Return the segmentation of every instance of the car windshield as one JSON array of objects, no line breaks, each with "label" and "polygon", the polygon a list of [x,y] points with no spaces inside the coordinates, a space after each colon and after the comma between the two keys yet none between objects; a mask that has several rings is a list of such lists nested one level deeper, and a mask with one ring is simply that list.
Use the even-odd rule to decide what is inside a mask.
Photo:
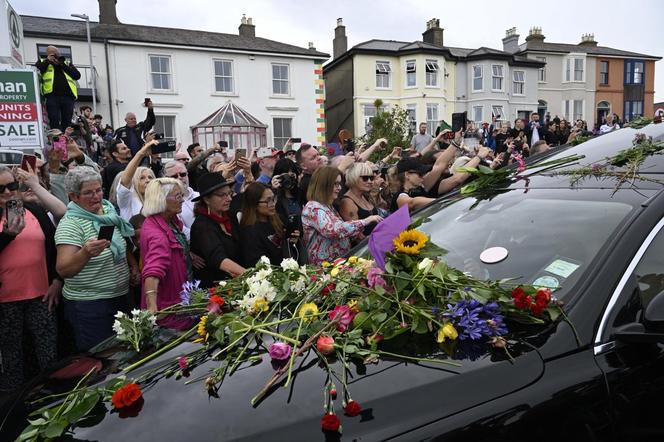
[{"label": "car windshield", "polygon": [[[498,280],[516,277],[516,282],[557,289],[556,296],[563,298],[585,270],[621,222],[632,209],[632,205],[617,198],[608,198],[606,191],[592,190],[573,192],[566,190],[543,190],[531,189],[526,195],[521,191],[509,191],[484,200],[454,197],[450,200],[437,203],[415,215],[414,219],[422,217],[429,218],[418,228],[430,236],[434,243],[449,252],[443,258],[449,265],[482,280]],[[504,248],[489,258],[481,253],[493,247]],[[499,262],[488,263],[502,258]]]}]

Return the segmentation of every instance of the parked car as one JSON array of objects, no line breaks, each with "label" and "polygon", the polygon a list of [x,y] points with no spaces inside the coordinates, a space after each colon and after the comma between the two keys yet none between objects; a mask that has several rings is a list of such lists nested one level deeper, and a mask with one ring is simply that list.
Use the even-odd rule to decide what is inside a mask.
[{"label": "parked car", "polygon": [[[437,245],[449,251],[444,260],[482,279],[516,278],[524,283],[561,288],[554,293],[563,304],[568,320],[562,318],[546,327],[522,327],[516,332],[510,358],[483,345],[459,346],[451,357],[462,363],[460,367],[382,359],[376,365],[358,365],[351,380],[353,395],[364,407],[361,419],[344,419],[343,440],[546,441],[650,441],[664,438],[660,404],[664,389],[664,185],[664,155],[649,155],[639,169],[640,180],[633,174],[619,186],[621,166],[581,177],[559,173],[594,164],[631,146],[636,132],[664,141],[664,123],[639,129],[623,129],[572,147],[562,147],[534,160],[522,178],[472,196],[448,195],[416,214],[429,219],[420,227]],[[123,420],[117,413],[102,410],[98,418],[72,430],[72,440],[196,441],[219,440],[322,440],[331,435],[320,433],[321,393],[325,373],[317,368],[318,358],[311,356],[296,365],[295,381],[290,389],[278,388],[255,408],[248,400],[274,371],[265,361],[239,370],[225,381],[217,399],[209,397],[200,384],[187,385],[181,380],[157,378],[144,390],[145,405],[138,417]],[[71,388],[77,379],[57,380],[44,373],[1,409],[3,440],[14,439],[25,425],[29,399]],[[394,343],[402,354],[448,356],[434,343],[405,335]],[[127,364],[122,352],[99,351],[86,360],[103,365],[99,381],[117,376],[119,369]],[[147,370],[190,350],[197,344],[186,343],[138,370]],[[586,157],[557,169],[539,170],[536,164],[575,155]],[[489,265],[479,255],[491,247],[502,247],[507,253],[503,260]],[[217,363],[208,360],[191,373],[190,380],[203,375]]]}]

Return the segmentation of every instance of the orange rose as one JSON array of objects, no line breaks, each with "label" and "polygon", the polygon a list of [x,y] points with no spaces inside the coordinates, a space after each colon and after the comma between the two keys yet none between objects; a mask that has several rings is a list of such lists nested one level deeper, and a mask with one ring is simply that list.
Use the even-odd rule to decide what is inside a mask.
[{"label": "orange rose", "polygon": [[142,392],[139,386],[135,383],[131,383],[123,386],[119,388],[113,393],[112,397],[112,401],[113,405],[116,409],[120,409],[131,405],[142,397]]}]

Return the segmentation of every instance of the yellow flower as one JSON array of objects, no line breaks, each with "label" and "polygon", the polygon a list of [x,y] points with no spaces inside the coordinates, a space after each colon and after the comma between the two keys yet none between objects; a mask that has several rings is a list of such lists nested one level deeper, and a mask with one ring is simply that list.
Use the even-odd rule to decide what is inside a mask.
[{"label": "yellow flower", "polygon": [[447,339],[453,340],[457,339],[458,335],[457,331],[451,323],[447,323],[438,331],[437,338],[437,343],[443,343]]},{"label": "yellow flower", "polygon": [[422,232],[415,230],[407,230],[400,233],[398,237],[394,239],[393,243],[396,251],[411,255],[415,255],[419,254],[420,250],[425,246],[428,241],[428,237]]},{"label": "yellow flower", "polygon": [[358,257],[356,256],[352,256],[348,258],[348,263],[351,264],[356,264],[358,261]]},{"label": "yellow flower", "polygon": [[340,270],[338,267],[334,267],[331,271],[330,274],[332,277],[336,277],[338,274]]},{"label": "yellow flower", "polygon": [[202,316],[198,324],[197,328],[197,332],[200,337],[193,342],[198,342],[207,343],[207,341],[209,337],[209,333],[207,332],[206,325],[208,318],[207,314],[206,316]]},{"label": "yellow flower", "polygon": [[253,311],[253,312],[258,313],[263,312],[267,312],[269,308],[269,303],[263,298],[259,298],[254,302]]},{"label": "yellow flower", "polygon": [[326,261],[323,261],[322,263],[322,267],[325,268],[330,267],[332,264]]},{"label": "yellow flower", "polygon": [[314,320],[319,310],[315,303],[304,303],[300,308],[298,314],[300,318],[306,321],[310,321]]},{"label": "yellow flower", "polygon": [[357,299],[351,299],[347,304],[351,310],[357,313],[358,312],[359,312],[358,302]]}]

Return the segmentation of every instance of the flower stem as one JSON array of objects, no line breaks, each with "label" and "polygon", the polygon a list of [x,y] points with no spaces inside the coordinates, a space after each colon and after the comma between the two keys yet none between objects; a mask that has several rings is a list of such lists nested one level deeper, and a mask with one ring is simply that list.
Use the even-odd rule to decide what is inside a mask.
[{"label": "flower stem", "polygon": [[418,362],[426,362],[446,364],[456,366],[461,366],[461,364],[456,362],[437,359],[421,358],[416,357],[412,357],[390,352],[378,350],[375,352],[381,355],[390,356],[401,359],[410,360]]},{"label": "flower stem", "polygon": [[197,326],[196,325],[176,339],[170,342],[149,355],[137,362],[125,368],[122,372],[128,373],[148,362],[165,353],[178,345],[183,342],[194,333],[196,332]]}]

